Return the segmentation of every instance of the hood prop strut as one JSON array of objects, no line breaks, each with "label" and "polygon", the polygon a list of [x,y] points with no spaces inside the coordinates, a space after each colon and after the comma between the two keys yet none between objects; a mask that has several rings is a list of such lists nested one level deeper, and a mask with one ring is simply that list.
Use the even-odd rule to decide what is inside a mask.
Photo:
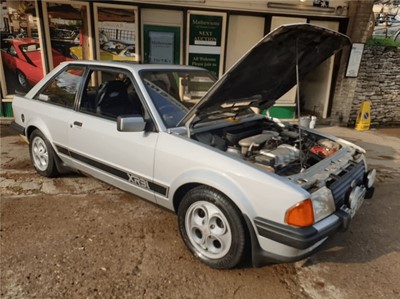
[{"label": "hood prop strut", "polygon": [[302,132],[300,124],[300,116],[301,118],[300,109],[300,96],[299,67],[299,63],[298,58],[299,60],[298,53],[298,38],[296,38],[296,47],[295,45],[296,53],[296,82],[297,86],[296,88],[297,104],[298,122],[299,142],[299,154],[301,170],[303,170],[303,166],[302,147]]}]

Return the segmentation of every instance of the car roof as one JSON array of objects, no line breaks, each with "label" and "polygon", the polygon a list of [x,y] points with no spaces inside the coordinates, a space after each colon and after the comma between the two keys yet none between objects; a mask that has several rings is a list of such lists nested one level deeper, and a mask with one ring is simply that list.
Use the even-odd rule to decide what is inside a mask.
[{"label": "car roof", "polygon": [[61,62],[62,65],[73,64],[92,66],[113,67],[118,67],[127,68],[131,69],[136,72],[144,70],[180,70],[184,71],[193,70],[191,71],[200,70],[206,70],[198,67],[183,65],[165,64],[142,64],[129,61],[119,61],[113,60],[105,61],[83,60],[76,60],[72,61]]},{"label": "car roof", "polygon": [[8,41],[16,45],[29,44],[36,43],[34,44],[39,44],[39,40],[31,38],[17,38],[13,39],[5,39]]}]

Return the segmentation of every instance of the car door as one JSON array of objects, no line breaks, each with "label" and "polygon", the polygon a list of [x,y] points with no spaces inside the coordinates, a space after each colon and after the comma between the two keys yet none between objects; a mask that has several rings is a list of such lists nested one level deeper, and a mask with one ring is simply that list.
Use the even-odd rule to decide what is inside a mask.
[{"label": "car door", "polygon": [[69,138],[69,151],[76,168],[127,191],[134,193],[151,201],[155,201],[155,193],[162,194],[166,193],[168,189],[153,183],[153,169],[155,148],[159,134],[155,131],[131,132],[121,132],[117,130],[116,116],[122,115],[143,114],[143,107],[132,81],[126,72],[116,69],[92,69],[84,86],[80,102],[70,121]]},{"label": "car door", "polygon": [[5,49],[2,49],[2,58],[4,66],[14,71],[15,71],[16,67],[16,59],[18,59],[18,56],[15,48],[10,41],[6,41],[6,45],[9,46]]},{"label": "car door", "polygon": [[48,81],[37,93],[33,98],[35,101],[27,101],[24,106],[21,114],[25,114],[26,117],[32,125],[40,129],[47,139],[49,139],[57,153],[65,162],[69,163],[70,159],[67,148],[68,146],[68,138],[69,120],[75,112],[74,108],[80,86],[83,82],[83,76],[85,72],[85,67],[81,66],[69,65],[64,68]]}]

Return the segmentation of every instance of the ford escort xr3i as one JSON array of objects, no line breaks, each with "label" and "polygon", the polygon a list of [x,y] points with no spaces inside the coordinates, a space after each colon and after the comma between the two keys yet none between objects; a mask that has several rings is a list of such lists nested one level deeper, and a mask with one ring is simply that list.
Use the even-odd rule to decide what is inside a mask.
[{"label": "ford escort xr3i", "polygon": [[301,79],[322,62],[351,43],[347,37],[336,32],[306,24],[284,25],[267,35],[217,81],[210,72],[198,67],[169,65],[143,65],[124,62],[75,61],[63,63],[52,71],[24,96],[15,96],[13,103],[15,119],[13,126],[29,140],[29,150],[34,167],[41,176],[54,177],[70,169],[90,175],[155,203],[177,213],[180,233],[186,246],[200,260],[213,268],[231,268],[250,258],[255,267],[269,263],[295,261],[310,255],[335,232],[346,229],[365,198],[371,197],[374,189],[375,170],[367,170],[365,150],[345,140],[289,124],[255,113],[253,108],[266,109],[296,84],[296,74]]}]

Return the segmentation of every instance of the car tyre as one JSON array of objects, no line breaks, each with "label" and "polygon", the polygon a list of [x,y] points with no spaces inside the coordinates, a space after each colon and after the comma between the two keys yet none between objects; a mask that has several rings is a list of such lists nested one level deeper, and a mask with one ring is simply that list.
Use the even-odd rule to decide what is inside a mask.
[{"label": "car tyre", "polygon": [[29,86],[26,76],[22,72],[18,70],[17,73],[17,78],[20,85],[24,90],[27,90]]},{"label": "car tyre", "polygon": [[59,175],[56,163],[56,155],[50,143],[39,130],[34,130],[31,135],[29,139],[29,150],[31,159],[35,169],[39,174],[45,177],[55,177]]},{"label": "car tyre", "polygon": [[237,207],[223,194],[209,187],[201,186],[189,191],[184,197],[178,209],[178,220],[180,233],[188,249],[200,260],[211,267],[221,269],[227,269],[232,268],[238,265],[242,259],[245,251],[246,239],[243,217]]}]

